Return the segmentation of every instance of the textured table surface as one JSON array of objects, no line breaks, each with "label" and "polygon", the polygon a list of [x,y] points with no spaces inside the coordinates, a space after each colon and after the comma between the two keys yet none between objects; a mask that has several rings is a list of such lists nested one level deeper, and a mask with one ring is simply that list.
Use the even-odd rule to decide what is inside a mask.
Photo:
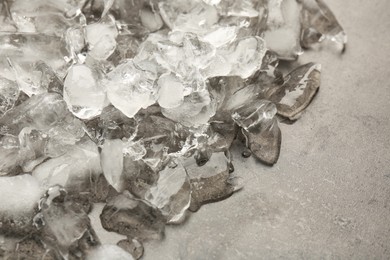
[{"label": "textured table surface", "polygon": [[327,52],[303,54],[299,62],[317,61],[323,65],[322,84],[319,94],[300,120],[292,125],[281,124],[283,135],[281,157],[273,168],[263,166],[252,158],[244,159],[237,152],[235,156],[235,166],[237,173],[243,176],[246,188],[224,201],[203,206],[200,211],[192,215],[184,225],[167,227],[165,240],[161,242],[150,242],[145,245],[145,259],[319,259],[390,259],[390,65],[390,0],[343,0],[326,0],[348,34],[349,42],[346,54],[340,56]]}]

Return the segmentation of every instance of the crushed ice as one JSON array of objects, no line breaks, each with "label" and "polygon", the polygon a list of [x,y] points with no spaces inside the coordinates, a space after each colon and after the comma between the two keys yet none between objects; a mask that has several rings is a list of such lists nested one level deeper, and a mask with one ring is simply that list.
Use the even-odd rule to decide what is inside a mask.
[{"label": "crushed ice", "polygon": [[[224,199],[243,187],[234,172],[230,148],[235,139],[242,144],[243,157],[253,156],[267,165],[274,165],[279,157],[281,141],[280,120],[297,120],[319,90],[321,66],[315,63],[304,64],[285,75],[278,66],[279,60],[297,60],[303,49],[329,47],[343,52],[347,36],[324,0],[73,0],[4,0],[0,4],[0,256],[7,259],[137,259],[143,256],[143,241],[163,238],[166,224],[180,223],[204,204]],[[105,238],[96,233],[92,224],[98,221],[105,230],[115,232],[123,239],[116,245],[101,243]],[[88,215],[92,210],[101,212],[99,221]]]}]

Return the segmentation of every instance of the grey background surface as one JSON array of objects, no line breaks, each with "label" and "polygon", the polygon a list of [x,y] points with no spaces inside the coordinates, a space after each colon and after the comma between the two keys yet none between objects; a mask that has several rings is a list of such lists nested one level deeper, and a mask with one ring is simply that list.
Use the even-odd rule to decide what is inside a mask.
[{"label": "grey background surface", "polygon": [[145,259],[390,259],[390,51],[390,0],[326,0],[348,34],[349,44],[343,57],[327,52],[303,54],[299,62],[317,61],[323,65],[322,84],[319,94],[300,120],[293,125],[281,125],[283,136],[281,156],[277,164],[272,168],[264,166],[252,158],[242,159],[239,153],[235,154],[235,166],[237,173],[244,177],[245,189],[224,201],[204,206],[183,225],[167,227],[165,240],[161,242],[150,242],[145,245]]}]

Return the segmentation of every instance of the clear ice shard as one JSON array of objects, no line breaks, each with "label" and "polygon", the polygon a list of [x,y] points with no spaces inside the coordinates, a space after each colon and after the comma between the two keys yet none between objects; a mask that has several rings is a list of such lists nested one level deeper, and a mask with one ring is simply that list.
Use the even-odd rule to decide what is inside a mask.
[{"label": "clear ice shard", "polygon": [[104,143],[101,150],[100,156],[101,160],[101,164],[104,175],[110,185],[112,185],[118,192],[122,191],[123,187],[122,175],[123,169],[123,152],[124,144],[122,140],[118,139],[111,140],[107,139]]},{"label": "clear ice shard", "polygon": [[89,252],[86,258],[86,260],[131,260],[136,259],[131,254],[127,252],[119,246],[106,244],[107,245],[102,245],[95,248]]},{"label": "clear ice shard", "polygon": [[268,8],[267,29],[264,34],[264,39],[267,43],[267,47],[278,54],[279,58],[287,60],[295,60],[301,52],[300,39],[301,28],[300,19],[300,7],[296,0],[268,0]]},{"label": "clear ice shard", "polygon": [[209,161],[202,166],[199,166],[194,158],[186,159],[183,163],[190,179],[191,187],[192,191],[191,196],[191,200],[189,210],[196,211],[204,204],[221,200],[226,198],[233,194],[237,189],[234,183],[234,177],[229,170],[229,163],[228,159],[222,151],[217,153],[213,153]]},{"label": "clear ice shard", "polygon": [[100,162],[100,157],[96,144],[89,140],[87,141],[81,142],[75,145],[64,154],[58,157],[50,159],[41,164],[35,168],[32,174],[40,183],[43,187],[48,188],[55,185],[60,185],[66,188],[70,192],[78,192],[88,186],[91,178],[96,177],[102,172]]},{"label": "clear ice shard", "polygon": [[185,169],[180,163],[176,163],[172,161],[166,168],[159,172],[159,177],[157,183],[153,186],[150,189],[145,195],[145,199],[155,206],[160,209],[162,213],[166,216],[169,223],[179,222],[183,217],[186,210],[189,207],[191,199],[191,187],[189,178]]},{"label": "clear ice shard", "polygon": [[74,115],[81,119],[90,119],[100,114],[103,109],[107,105],[106,94],[100,85],[98,72],[85,65],[75,65],[70,68],[64,82],[64,91],[63,95],[69,109]]},{"label": "clear ice shard", "polygon": [[269,99],[277,105],[278,114],[291,120],[295,120],[298,119],[301,113],[310,103],[320,87],[321,65],[313,63],[308,63],[297,68],[285,76],[284,83]]},{"label": "clear ice shard", "polygon": [[145,71],[137,68],[131,59],[126,62],[121,64],[108,74],[108,78],[105,82],[108,99],[113,105],[127,116],[131,118],[142,108],[146,108],[156,102],[155,83],[157,78],[156,74],[150,71]]},{"label": "clear ice shard", "polygon": [[103,227],[107,230],[116,232],[133,238],[137,238],[142,240],[151,239],[161,239],[164,233],[166,220],[160,211],[160,210],[145,201],[135,198],[129,193],[126,191],[116,197],[112,197],[106,204],[100,217]]},{"label": "clear ice shard", "polygon": [[139,259],[143,256],[144,250],[143,244],[141,242],[134,238],[127,238],[129,239],[122,240],[117,243],[117,245],[132,255],[134,259]]},{"label": "clear ice shard", "polygon": [[25,127],[30,127],[39,130],[48,130],[57,123],[64,119],[68,111],[65,103],[60,95],[55,93],[47,93],[33,96],[26,101],[10,110],[0,118],[0,133],[3,134],[18,135],[21,130]]},{"label": "clear ice shard", "polygon": [[15,22],[19,32],[32,33],[42,33],[51,35],[62,36],[67,28],[78,23],[80,18],[80,9],[83,1],[59,1],[55,0],[41,1],[17,0],[11,2],[10,11],[13,21]]},{"label": "clear ice shard", "polygon": [[1,197],[0,204],[0,233],[11,235],[24,235],[32,231],[32,220],[36,210],[37,210],[39,201],[44,191],[40,186],[38,181],[34,177],[28,174],[11,177],[0,177],[0,193]]},{"label": "clear ice shard", "polygon": [[0,117],[1,117],[9,110],[14,106],[19,96],[19,88],[16,82],[10,80],[6,78],[4,78],[0,76]]},{"label": "clear ice shard", "polygon": [[345,46],[347,42],[347,36],[343,29],[332,12],[323,0],[297,0],[302,4],[301,19],[302,23],[302,27],[301,42],[302,46],[308,48],[313,46],[313,45],[326,39],[334,42],[341,51],[345,49]]},{"label": "clear ice shard", "polygon": [[159,87],[158,93],[158,97],[157,101],[162,108],[174,108],[180,106],[183,101],[184,97],[184,86],[180,80],[175,76],[171,74],[164,74],[158,79],[158,83],[157,83]]},{"label": "clear ice shard", "polygon": [[40,211],[35,215],[33,224],[37,228],[41,235],[41,239],[48,247],[53,249],[56,253],[58,258],[71,258],[76,257],[85,258],[88,249],[95,247],[100,243],[94,231],[91,226],[90,220],[86,212],[85,212],[76,204],[67,198],[67,191],[59,186],[53,186],[47,190],[46,194],[42,198],[40,202]]}]

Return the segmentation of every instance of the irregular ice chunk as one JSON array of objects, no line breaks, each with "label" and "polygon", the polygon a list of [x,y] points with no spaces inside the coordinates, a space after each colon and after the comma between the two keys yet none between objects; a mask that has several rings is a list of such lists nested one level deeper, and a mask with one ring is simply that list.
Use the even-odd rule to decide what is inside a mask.
[{"label": "irregular ice chunk", "polygon": [[[272,165],[276,163],[279,157],[281,145],[281,133],[276,117],[269,122],[265,124],[261,125],[261,129],[259,132],[247,131],[242,128],[242,133],[244,137],[246,145],[250,150],[255,157],[262,162],[268,165]],[[244,158],[246,156],[243,154]]]},{"label": "irregular ice chunk", "polygon": [[158,100],[157,100],[160,106],[164,108],[174,108],[180,106],[184,98],[184,87],[182,83],[178,78],[171,74],[165,74],[161,76],[160,77],[157,83],[159,87],[158,96]]},{"label": "irregular ice chunk", "polygon": [[101,159],[101,163],[103,172],[109,184],[113,186],[118,192],[122,191],[122,183],[123,161],[123,151],[124,145],[122,140],[118,139],[111,140],[107,139],[104,143],[102,147],[101,156],[100,154]]},{"label": "irregular ice chunk", "polygon": [[8,111],[0,120],[1,133],[4,134],[18,135],[21,130],[25,127],[30,127],[39,130],[47,130],[54,126],[57,123],[64,119],[68,112],[65,103],[60,95],[55,93],[48,93],[33,96],[28,100]]},{"label": "irregular ice chunk", "polygon": [[28,233],[32,228],[31,222],[37,208],[40,198],[45,191],[40,187],[39,183],[35,178],[28,174],[18,176],[12,177],[0,177],[0,184],[0,232],[3,234],[9,234],[11,235]]},{"label": "irregular ice chunk", "polygon": [[175,167],[169,167],[169,165],[163,170],[159,172],[159,178],[156,184],[150,188],[149,192],[146,193],[145,197],[148,201],[161,210],[163,214],[167,216],[167,220],[172,223],[180,221],[182,218],[186,209],[189,207],[191,198],[191,188],[188,176],[184,167],[180,163],[175,165]]},{"label": "irregular ice chunk", "polygon": [[12,108],[17,100],[19,95],[19,88],[17,84],[13,81],[7,79],[0,76],[0,116],[1,118],[4,114],[6,112]]},{"label": "irregular ice chunk", "polygon": [[191,93],[190,95],[185,97],[183,103],[179,106],[175,108],[169,109],[162,109],[163,115],[172,120],[180,123],[187,127],[194,126],[199,126],[207,123],[210,118],[215,114],[216,106],[215,102],[211,99],[209,94],[207,90],[203,90],[205,91]]},{"label": "irregular ice chunk", "polygon": [[116,245],[102,245],[94,249],[89,252],[86,259],[89,260],[131,260],[136,259],[133,256],[120,247]]},{"label": "irregular ice chunk", "polygon": [[131,194],[125,191],[124,193],[110,199],[104,208],[100,217],[101,219],[102,225],[106,230],[115,232],[132,237],[136,237],[142,239],[160,239],[163,235],[164,232],[166,219],[158,209],[141,200],[133,198]]},{"label": "irregular ice chunk", "polygon": [[184,164],[190,178],[192,191],[191,196],[191,203],[189,209],[192,211],[196,211],[204,204],[224,199],[230,196],[236,189],[232,181],[229,171],[229,162],[223,152],[213,154],[208,162],[202,166],[199,166],[193,158],[187,159]]},{"label": "irregular ice chunk", "polygon": [[13,19],[16,23],[19,31],[31,33],[36,32],[47,34],[53,34],[57,36],[62,36],[66,29],[71,26],[78,23],[79,19],[78,14],[83,1],[59,1],[55,0],[41,1],[17,0],[12,3],[10,10]]},{"label": "irregular ice chunk", "polygon": [[321,65],[313,63],[308,63],[297,68],[285,76],[285,82],[270,98],[271,101],[275,102],[279,114],[291,120],[294,120],[298,118],[303,110],[309,105],[320,87]]},{"label": "irregular ice chunk", "polygon": [[347,36],[343,29],[332,12],[323,0],[298,0],[302,5],[301,17],[302,23],[302,33],[301,42],[304,47],[309,48],[314,44],[319,42],[325,39],[327,39],[333,42],[338,46],[340,50],[344,50],[345,46],[347,42]]},{"label": "irregular ice chunk", "polygon": [[77,191],[78,192],[82,190],[89,185],[90,179],[92,176],[96,176],[102,172],[100,164],[100,158],[96,144],[91,141],[86,141],[73,147],[62,156],[46,161],[34,169],[32,175],[37,178],[43,187],[47,188],[56,185],[60,185],[66,187],[69,192]]},{"label": "irregular ice chunk", "polygon": [[269,0],[268,5],[268,11],[269,9],[267,24],[267,30],[264,35],[264,38],[267,43],[267,47],[271,50],[276,52],[281,59],[292,60],[296,59],[301,52],[300,43],[300,27],[299,6],[296,0]]},{"label": "irregular ice chunk", "polygon": [[92,69],[85,65],[73,65],[69,71],[64,82],[64,99],[66,102],[70,111],[76,116],[82,119],[90,119],[100,114],[102,110],[106,104],[106,95],[100,85],[98,78],[97,72],[93,71]]},{"label": "irregular ice chunk", "polygon": [[82,258],[85,258],[86,251],[91,247],[96,246],[99,242],[94,231],[92,229],[88,215],[76,204],[67,200],[67,195],[65,190],[58,186],[50,188],[40,202],[41,207],[39,212],[34,218],[34,225],[40,230],[42,238],[45,244],[57,251],[59,255],[66,258],[70,255],[78,255]]},{"label": "irregular ice chunk", "polygon": [[85,31],[86,40],[88,44],[89,50],[88,54],[92,57],[97,60],[106,60],[114,51],[116,47],[116,38],[118,34],[117,27],[116,29],[115,23],[112,19],[108,17],[105,22],[101,21],[97,23],[90,24],[86,26]]},{"label": "irregular ice chunk", "polygon": [[121,64],[108,74],[108,80],[104,83],[106,83],[107,96],[111,103],[127,116],[131,118],[142,108],[146,108],[154,103],[156,99],[154,96],[155,93],[154,84],[157,77],[154,73],[147,71],[140,70],[136,68],[132,60],[130,60]]}]

